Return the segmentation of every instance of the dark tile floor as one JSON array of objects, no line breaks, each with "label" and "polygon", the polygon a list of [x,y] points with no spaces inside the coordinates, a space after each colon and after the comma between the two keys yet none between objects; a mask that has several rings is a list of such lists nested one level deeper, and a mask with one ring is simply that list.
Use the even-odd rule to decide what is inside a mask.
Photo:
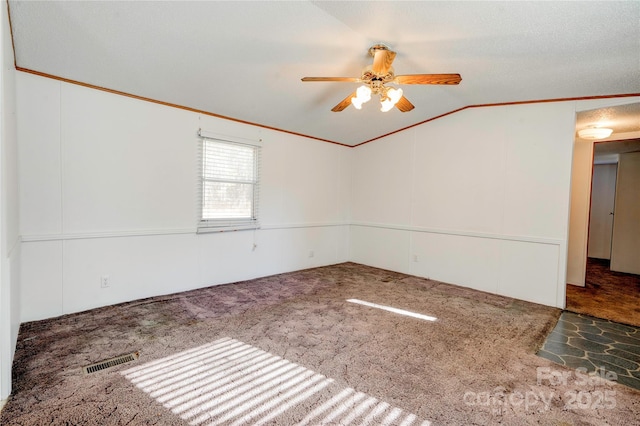
[{"label": "dark tile floor", "polygon": [[546,340],[538,355],[557,363],[572,368],[584,367],[589,372],[600,371],[614,372],[617,376],[618,383],[640,390],[640,327],[630,326],[588,316],[565,311],[561,315],[557,324]]}]

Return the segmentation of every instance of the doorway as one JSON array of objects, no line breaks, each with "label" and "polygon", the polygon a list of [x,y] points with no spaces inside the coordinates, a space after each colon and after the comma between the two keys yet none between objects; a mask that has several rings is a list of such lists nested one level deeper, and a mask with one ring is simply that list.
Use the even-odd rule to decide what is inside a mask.
[{"label": "doorway", "polygon": [[588,220],[588,240],[586,254],[586,268],[583,287],[568,284],[566,305],[567,310],[627,324],[640,326],[640,243],[637,227],[640,223],[640,139],[599,143],[594,143],[589,215]]},{"label": "doorway", "polygon": [[[587,258],[601,259],[610,261],[613,237],[616,182],[617,168],[618,168],[617,161],[613,162],[600,162],[594,161],[592,176],[591,197],[591,205],[590,209],[587,252]],[[597,143],[593,150],[597,150]]]}]

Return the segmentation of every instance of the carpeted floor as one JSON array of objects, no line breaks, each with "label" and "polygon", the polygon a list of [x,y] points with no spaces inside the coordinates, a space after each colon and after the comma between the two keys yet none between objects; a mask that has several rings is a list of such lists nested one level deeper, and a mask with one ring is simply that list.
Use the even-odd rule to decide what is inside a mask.
[{"label": "carpeted floor", "polygon": [[[14,367],[14,391],[0,416],[1,425],[97,425],[322,424],[485,425],[489,424],[596,425],[637,425],[640,411],[640,392],[610,381],[562,366],[534,355],[559,318],[560,310],[351,263],[347,263],[133,302],[21,325]],[[85,376],[81,370],[83,366],[138,350],[139,359]]]},{"label": "carpeted floor", "polygon": [[598,318],[608,319],[619,323],[640,326],[640,275],[630,274],[612,271],[609,268],[609,260],[603,259],[587,258],[586,283],[585,287],[567,285],[567,292],[566,309],[573,312],[589,315]]}]

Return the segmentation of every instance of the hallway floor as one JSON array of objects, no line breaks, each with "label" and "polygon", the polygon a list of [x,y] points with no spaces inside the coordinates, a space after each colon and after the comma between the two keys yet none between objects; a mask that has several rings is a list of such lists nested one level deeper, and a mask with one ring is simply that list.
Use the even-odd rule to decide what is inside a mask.
[{"label": "hallway floor", "polygon": [[610,260],[587,258],[586,287],[567,285],[567,299],[566,310],[599,318],[606,319],[620,323],[640,326],[640,275],[616,272],[609,269]]}]

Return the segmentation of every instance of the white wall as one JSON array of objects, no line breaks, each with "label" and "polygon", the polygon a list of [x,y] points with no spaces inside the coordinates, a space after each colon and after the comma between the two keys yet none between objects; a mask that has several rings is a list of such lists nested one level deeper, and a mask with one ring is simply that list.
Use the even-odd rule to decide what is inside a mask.
[{"label": "white wall", "polygon": [[575,102],[468,109],[356,148],[353,167],[351,257],[354,261],[548,305],[564,307],[566,250],[573,135],[575,130]]},{"label": "white wall", "polygon": [[618,165],[615,198],[615,218],[613,228],[613,241],[611,253],[611,261],[610,270],[633,274],[640,274],[640,152],[621,153]]},{"label": "white wall", "polygon": [[[20,153],[22,261],[22,321],[35,320],[140,298],[340,262],[348,260],[351,149],[344,147],[128,98],[18,72],[17,80]],[[225,233],[195,234],[197,215],[197,129],[262,142],[261,230]],[[110,275],[111,288],[100,289],[100,275]]]},{"label": "white wall", "polygon": [[[564,307],[571,163],[576,110],[585,103],[565,102],[468,109],[353,149],[118,96],[19,72],[17,78],[20,153],[21,321],[29,321],[139,298],[350,260],[549,305]],[[263,141],[262,229],[258,231],[195,235],[196,218],[196,129]],[[107,273],[113,286],[100,290],[98,278]]]},{"label": "white wall", "polygon": [[0,318],[0,401],[6,399],[11,391],[11,368],[20,322],[19,290],[20,280],[19,272],[20,252],[18,197],[18,168],[17,164],[18,146],[16,132],[16,76],[10,32],[8,26],[7,7],[2,7],[0,17],[0,35],[2,50],[2,65],[0,71],[0,161]]},{"label": "white wall", "polygon": [[570,216],[567,265],[567,283],[579,286],[585,286],[588,230],[589,224],[589,211],[591,200],[591,182],[593,158],[593,141],[585,141],[578,139],[574,142],[574,149],[572,162],[573,166],[572,170]]}]

